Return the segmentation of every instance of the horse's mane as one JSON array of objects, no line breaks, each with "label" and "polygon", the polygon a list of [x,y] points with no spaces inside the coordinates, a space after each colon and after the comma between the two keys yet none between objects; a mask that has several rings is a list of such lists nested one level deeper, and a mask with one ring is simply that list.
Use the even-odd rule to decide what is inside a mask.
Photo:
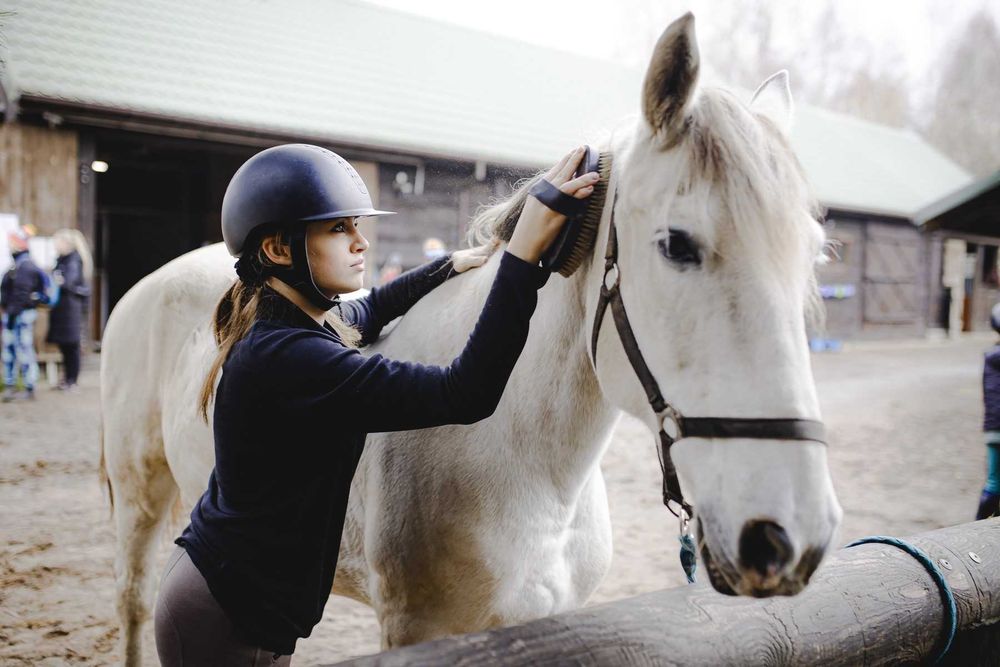
[{"label": "horse's mane", "polygon": [[495,200],[491,203],[480,207],[468,225],[467,240],[470,246],[480,245],[496,240],[507,242],[511,237],[526,200],[528,189],[545,173],[541,171],[534,175],[523,179],[515,183],[513,193],[504,198]]}]

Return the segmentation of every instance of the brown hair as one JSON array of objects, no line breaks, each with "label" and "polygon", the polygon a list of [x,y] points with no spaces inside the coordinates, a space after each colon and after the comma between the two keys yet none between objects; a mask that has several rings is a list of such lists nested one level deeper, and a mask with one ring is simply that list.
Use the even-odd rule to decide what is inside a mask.
[{"label": "brown hair", "polygon": [[[265,284],[262,280],[249,284],[238,278],[222,297],[215,308],[213,323],[213,332],[218,348],[218,352],[202,385],[199,401],[199,414],[208,423],[208,407],[214,395],[217,376],[235,344],[244,338],[260,314],[261,296]],[[257,248],[245,259],[255,265],[252,272],[256,274],[266,273],[267,267],[274,266],[263,250],[261,241],[270,236],[276,237],[276,241],[282,244],[289,243],[285,231],[271,231],[259,236],[257,242],[250,245]],[[326,321],[347,347],[357,347],[361,339],[361,332],[344,322],[332,309],[325,314]]]}]

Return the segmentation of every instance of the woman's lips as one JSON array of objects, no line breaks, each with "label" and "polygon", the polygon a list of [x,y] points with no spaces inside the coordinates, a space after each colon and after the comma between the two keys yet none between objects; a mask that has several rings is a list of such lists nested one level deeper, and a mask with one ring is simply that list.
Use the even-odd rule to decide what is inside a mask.
[{"label": "woman's lips", "polygon": [[353,268],[355,268],[359,270],[364,270],[365,266],[364,261],[362,260],[360,261],[355,263],[350,266]]}]

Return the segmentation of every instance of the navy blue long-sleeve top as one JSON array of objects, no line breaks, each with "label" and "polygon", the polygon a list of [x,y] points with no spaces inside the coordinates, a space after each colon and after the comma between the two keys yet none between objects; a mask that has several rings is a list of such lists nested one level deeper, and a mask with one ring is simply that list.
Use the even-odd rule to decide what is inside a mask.
[{"label": "navy blue long-sleeve top", "polygon": [[1000,431],[1000,345],[995,345],[985,356],[983,379],[984,413],[984,431]]},{"label": "navy blue long-sleeve top", "polygon": [[[524,345],[538,292],[550,273],[505,251],[480,317],[461,354],[447,368],[390,360],[377,353],[369,357],[345,345],[331,328],[319,324],[278,293],[266,288],[258,319],[245,338],[234,345],[223,367],[214,409],[215,463],[207,489],[191,513],[191,522],[178,539],[243,638],[250,643],[283,655],[293,653],[297,638],[308,636],[320,619],[332,586],[351,482],[369,432],[409,430],[456,423],[469,424],[492,415]],[[375,340],[382,328],[446,278],[451,268],[447,257],[410,271],[383,287],[374,288],[366,298],[341,304],[342,319],[360,329],[363,344]]]}]

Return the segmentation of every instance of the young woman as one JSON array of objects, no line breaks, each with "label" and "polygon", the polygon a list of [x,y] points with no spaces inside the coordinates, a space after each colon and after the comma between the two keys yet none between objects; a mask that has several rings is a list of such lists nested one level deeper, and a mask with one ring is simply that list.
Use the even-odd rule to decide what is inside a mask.
[{"label": "young woman", "polygon": [[80,367],[80,348],[82,329],[82,320],[85,303],[90,294],[89,286],[92,270],[92,260],[86,240],[77,229],[61,229],[53,235],[55,249],[58,256],[52,275],[54,283],[59,287],[59,296],[49,315],[49,324],[46,341],[58,345],[62,355],[64,368],[64,378],[56,389],[75,391]]},{"label": "young woman", "polygon": [[[163,575],[155,613],[157,651],[163,665],[288,665],[298,638],[308,636],[320,619],[332,586],[351,482],[369,432],[415,429],[455,423],[470,424],[492,415],[525,342],[538,291],[550,275],[538,262],[566,219],[530,198],[502,257],[483,311],[462,353],[446,368],[362,356],[356,348],[375,340],[383,327],[452,274],[484,263],[492,247],[458,251],[410,271],[359,300],[342,302],[336,296],[362,288],[367,242],[358,227],[358,217],[378,215],[357,172],[337,154],[315,146],[296,144],[269,148],[250,159],[236,172],[225,193],[222,215],[223,237],[237,261],[238,280],[216,306],[215,332],[220,351],[201,392],[203,417],[214,393],[215,467]],[[544,176],[566,195],[582,199],[592,194],[597,173],[572,177],[583,151],[577,148]]]}]

